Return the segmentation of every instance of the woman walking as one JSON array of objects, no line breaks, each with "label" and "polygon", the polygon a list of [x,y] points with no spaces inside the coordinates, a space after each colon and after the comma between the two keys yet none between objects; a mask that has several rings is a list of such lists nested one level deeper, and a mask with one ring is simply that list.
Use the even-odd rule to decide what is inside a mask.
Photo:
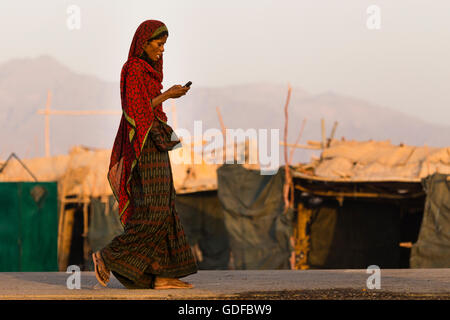
[{"label": "woman walking", "polygon": [[100,283],[106,287],[111,272],[125,287],[138,289],[149,288],[157,289],[180,288],[192,288],[192,285],[178,279],[197,272],[197,265],[175,208],[175,196],[169,153],[180,142],[167,123],[167,118],[162,108],[162,102],[170,98],[179,98],[188,92],[189,88],[177,84],[161,94],[163,75],[163,58],[164,46],[169,33],[163,22],[155,20],[147,20],[142,23],[135,32],[127,60],[122,69],[120,86],[123,113],[112,151],[108,177],[113,192],[119,204],[120,219],[124,227],[124,233],[116,237],[104,248],[93,254],[96,276]]}]

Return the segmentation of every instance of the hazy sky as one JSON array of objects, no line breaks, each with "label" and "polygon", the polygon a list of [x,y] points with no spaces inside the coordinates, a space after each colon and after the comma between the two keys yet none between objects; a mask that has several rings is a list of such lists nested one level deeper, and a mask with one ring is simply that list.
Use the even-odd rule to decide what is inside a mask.
[{"label": "hazy sky", "polygon": [[[0,63],[13,58],[34,57],[47,53],[76,72],[96,75],[101,79],[118,82],[121,68],[127,57],[130,44],[136,28],[143,20],[154,19],[163,21],[168,27],[169,35],[164,54],[164,88],[192,80],[194,86],[218,86],[259,82],[297,85],[312,93],[331,91],[364,99],[374,104],[399,110],[431,122],[450,125],[450,0],[371,0],[308,0],[229,0],[225,1],[203,0],[125,1],[99,0],[43,0],[39,1],[1,0],[0,7],[2,49],[0,53]],[[80,7],[81,29],[70,30],[66,25],[70,14],[66,11],[71,4]],[[371,14],[366,11],[371,4],[380,7],[380,29],[370,30],[366,23]]]}]

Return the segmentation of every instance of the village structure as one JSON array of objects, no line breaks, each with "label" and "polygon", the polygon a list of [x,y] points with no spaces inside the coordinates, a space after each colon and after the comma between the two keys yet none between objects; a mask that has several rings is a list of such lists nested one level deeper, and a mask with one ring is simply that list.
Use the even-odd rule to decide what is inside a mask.
[{"label": "village structure", "polygon": [[[307,271],[333,269],[365,269],[373,264],[382,269],[450,268],[450,149],[425,146],[395,145],[388,141],[360,141],[335,138],[339,123],[333,123],[330,137],[325,135],[325,125],[322,121],[322,141],[308,141],[303,144],[286,140],[280,141],[280,150],[284,150],[286,163],[279,167],[276,175],[261,176],[259,164],[249,163],[249,153],[257,154],[256,144],[248,140],[215,150],[220,157],[232,152],[241,163],[227,164],[195,163],[172,162],[172,169],[177,197],[176,207],[201,270],[243,270],[286,270]],[[13,153],[0,164],[1,238],[10,240],[0,242],[0,272],[63,272],[75,264],[83,271],[93,272],[91,253],[105,245],[122,230],[118,215],[118,206],[107,179],[111,150],[78,145],[71,148],[68,154],[50,156],[50,146],[46,142],[46,157],[22,159]],[[292,163],[292,153],[298,148],[317,151],[308,163]],[[186,141],[181,147],[170,152],[171,159],[195,154],[194,141]],[[48,142],[48,116],[59,114],[54,110],[50,110],[50,92],[47,108],[39,113],[47,116],[45,134]],[[222,132],[226,129],[218,110]],[[40,250],[33,249],[37,242]],[[83,115],[96,113],[85,111]]]}]

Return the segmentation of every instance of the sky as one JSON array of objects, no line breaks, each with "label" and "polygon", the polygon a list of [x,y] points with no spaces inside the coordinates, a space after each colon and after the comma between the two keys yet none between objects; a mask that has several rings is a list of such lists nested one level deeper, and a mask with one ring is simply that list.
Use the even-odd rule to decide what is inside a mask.
[{"label": "sky", "polygon": [[[0,53],[0,63],[16,58],[31,58],[46,54],[52,56],[75,72],[94,75],[103,80],[119,82],[121,67],[126,60],[133,35],[140,23],[148,19],[162,20],[170,30],[164,54],[164,88],[192,81],[194,86],[214,87],[254,83],[271,83],[298,86],[313,94],[331,91],[337,93],[363,99],[379,106],[395,109],[429,122],[450,126],[450,1],[446,0],[344,0],[303,0],[166,0],[162,1],[136,0],[42,0],[38,1],[1,0],[0,7],[2,49]],[[69,11],[72,5],[79,9],[79,29],[68,27],[68,21],[73,23],[74,11]],[[377,11],[367,10],[375,4]],[[379,26],[378,30],[369,28],[368,21],[370,26]]]}]

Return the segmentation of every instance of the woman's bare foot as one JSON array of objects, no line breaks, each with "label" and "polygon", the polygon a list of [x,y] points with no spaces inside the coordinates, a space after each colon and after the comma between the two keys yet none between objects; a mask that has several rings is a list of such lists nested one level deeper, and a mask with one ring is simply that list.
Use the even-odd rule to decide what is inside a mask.
[{"label": "woman's bare foot", "polygon": [[171,278],[155,277],[154,289],[184,289],[193,288],[193,285],[175,278]]},{"label": "woman's bare foot", "polygon": [[106,287],[106,286],[109,281],[110,274],[110,270],[108,269],[107,268],[103,260],[99,251],[98,251],[94,253],[93,252],[92,257],[94,262],[96,278],[102,285]]}]

